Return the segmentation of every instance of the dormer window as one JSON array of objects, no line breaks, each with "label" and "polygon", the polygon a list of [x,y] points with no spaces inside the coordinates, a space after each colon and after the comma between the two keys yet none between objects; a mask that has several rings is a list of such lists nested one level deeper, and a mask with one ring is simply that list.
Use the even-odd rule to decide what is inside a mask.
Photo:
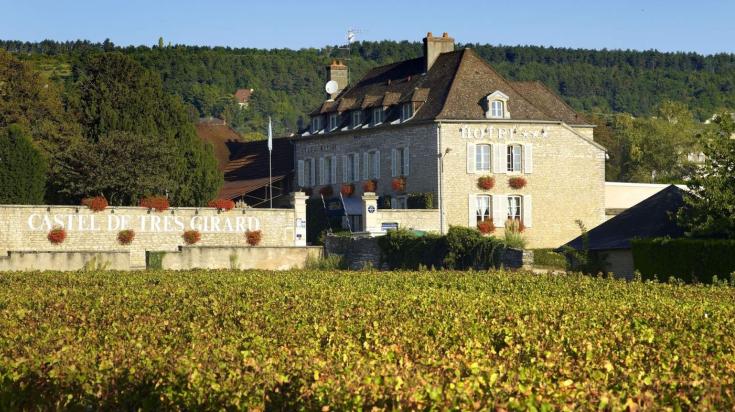
[{"label": "dormer window", "polygon": [[507,108],[507,104],[509,97],[500,91],[496,91],[486,97],[487,104],[486,109],[486,118],[491,119],[510,119],[510,114]]},{"label": "dormer window", "polygon": [[336,113],[331,113],[329,116],[329,123],[328,127],[329,131],[331,131],[335,130],[338,126],[339,115]]},{"label": "dormer window", "polygon": [[352,112],[351,117],[351,124],[352,128],[355,128],[362,124],[362,111],[360,110],[356,110]]},{"label": "dormer window", "polygon": [[413,116],[413,106],[412,102],[407,102],[409,103],[404,103],[401,107],[401,121],[405,121],[409,119]]},{"label": "dormer window", "polygon": [[313,116],[312,119],[311,130],[312,134],[317,132],[322,129],[322,116]]},{"label": "dormer window", "polygon": [[372,121],[373,125],[377,125],[382,123],[383,121],[384,109],[381,107],[377,107],[379,108],[374,108],[372,111]]}]

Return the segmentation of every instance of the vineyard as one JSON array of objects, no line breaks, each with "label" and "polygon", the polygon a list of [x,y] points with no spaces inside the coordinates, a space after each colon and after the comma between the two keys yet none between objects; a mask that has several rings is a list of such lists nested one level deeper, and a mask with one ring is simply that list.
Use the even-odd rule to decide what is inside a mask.
[{"label": "vineyard", "polygon": [[141,273],[0,273],[0,410],[36,409],[109,410],[289,410],[454,409],[458,410],[647,409],[723,410],[735,407],[735,288],[724,285],[711,286],[631,282],[571,275],[540,275],[497,272],[304,272],[156,271]]}]

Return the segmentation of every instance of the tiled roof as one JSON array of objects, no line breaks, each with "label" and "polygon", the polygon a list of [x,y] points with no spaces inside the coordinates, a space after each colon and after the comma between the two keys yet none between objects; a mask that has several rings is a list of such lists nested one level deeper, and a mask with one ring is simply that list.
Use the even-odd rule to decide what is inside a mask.
[{"label": "tiled roof", "polygon": [[218,167],[221,172],[230,160],[233,147],[239,143],[243,142],[242,137],[235,131],[218,118],[216,121],[208,120],[201,121],[195,125],[197,135],[203,140],[210,143],[213,147],[215,156],[218,162]]},{"label": "tiled roof", "polygon": [[311,114],[314,115],[375,107],[381,104],[388,109],[385,116],[388,123],[400,117],[400,103],[411,102],[417,103],[414,117],[409,121],[432,120],[483,120],[487,109],[485,98],[497,90],[508,96],[508,109],[511,120],[527,120],[560,121],[573,125],[588,124],[587,120],[577,113],[558,96],[539,82],[509,82],[471,49],[466,49],[440,54],[428,72],[424,73],[424,57],[412,59],[374,68],[355,84],[347,88],[333,101],[328,101]]},{"label": "tiled roof", "polygon": [[[226,166],[224,170],[225,183],[220,192],[220,196],[232,199],[262,187],[267,184],[269,175],[269,165],[267,140],[258,140],[260,141],[244,142],[234,145],[232,159]],[[273,148],[271,161],[272,165],[272,176],[274,182],[285,179],[289,179],[293,172],[294,156],[293,146],[289,138],[274,138],[273,143]]]},{"label": "tiled roof", "polygon": [[234,95],[236,99],[239,103],[247,103],[252,95],[253,89],[237,89]]}]

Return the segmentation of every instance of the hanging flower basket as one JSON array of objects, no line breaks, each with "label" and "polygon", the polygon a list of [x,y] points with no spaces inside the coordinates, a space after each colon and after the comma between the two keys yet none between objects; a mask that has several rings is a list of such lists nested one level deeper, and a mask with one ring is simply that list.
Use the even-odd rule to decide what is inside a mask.
[{"label": "hanging flower basket", "polygon": [[525,178],[521,177],[513,177],[509,179],[508,183],[511,188],[516,189],[520,189],[526,186],[527,182]]},{"label": "hanging flower basket", "polygon": [[331,185],[326,185],[328,186],[323,186],[319,191],[320,195],[324,197],[331,197],[334,193],[333,189]]},{"label": "hanging flower basket", "polygon": [[117,239],[120,245],[127,245],[131,244],[134,239],[136,233],[132,230],[128,229],[127,230],[123,230],[118,233]]},{"label": "hanging flower basket", "polygon": [[168,198],[161,196],[155,196],[151,197],[147,197],[140,200],[140,206],[146,208],[154,210],[157,212],[161,212],[166,210],[170,207]]},{"label": "hanging flower basket", "polygon": [[95,196],[97,197],[86,198],[82,199],[81,204],[87,207],[94,212],[99,212],[103,211],[107,208],[109,204],[105,197],[101,196]]},{"label": "hanging flower basket", "polygon": [[220,210],[228,211],[234,209],[235,205],[234,201],[227,199],[216,199],[209,202],[208,205],[210,207],[216,208]]},{"label": "hanging flower basket", "polygon": [[191,245],[195,244],[201,240],[201,235],[199,231],[195,230],[188,230],[183,233],[182,237],[184,240],[186,244]]},{"label": "hanging flower basket", "polygon": [[60,244],[64,242],[67,236],[66,230],[62,227],[57,226],[52,229],[48,232],[47,238],[49,242],[56,245]]},{"label": "hanging flower basket", "polygon": [[376,192],[377,188],[377,180],[373,179],[371,180],[365,181],[363,184],[363,188],[364,192]]},{"label": "hanging flower basket", "polygon": [[477,187],[483,190],[489,190],[493,188],[495,184],[495,178],[491,176],[481,176],[483,177],[479,177],[477,183]]},{"label": "hanging flower basket", "polygon": [[251,246],[256,246],[261,243],[262,237],[262,233],[259,229],[254,231],[247,231],[245,235],[247,243]]},{"label": "hanging flower basket", "polygon": [[392,179],[391,185],[392,189],[396,192],[404,192],[406,188],[406,178],[403,176],[399,177],[397,177]]},{"label": "hanging flower basket", "polygon": [[355,189],[353,184],[343,184],[340,190],[341,194],[344,196],[348,197],[353,195]]},{"label": "hanging flower basket", "polygon": [[485,219],[477,224],[477,229],[483,234],[487,234],[491,233],[495,231],[495,227],[491,219]]}]

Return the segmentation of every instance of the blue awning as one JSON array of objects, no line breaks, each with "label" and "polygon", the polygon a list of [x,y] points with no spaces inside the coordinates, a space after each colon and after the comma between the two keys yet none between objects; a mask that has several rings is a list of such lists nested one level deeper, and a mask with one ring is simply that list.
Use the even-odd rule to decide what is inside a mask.
[{"label": "blue awning", "polygon": [[343,198],[344,202],[345,210],[347,215],[363,215],[363,202],[361,198],[345,197]]}]

